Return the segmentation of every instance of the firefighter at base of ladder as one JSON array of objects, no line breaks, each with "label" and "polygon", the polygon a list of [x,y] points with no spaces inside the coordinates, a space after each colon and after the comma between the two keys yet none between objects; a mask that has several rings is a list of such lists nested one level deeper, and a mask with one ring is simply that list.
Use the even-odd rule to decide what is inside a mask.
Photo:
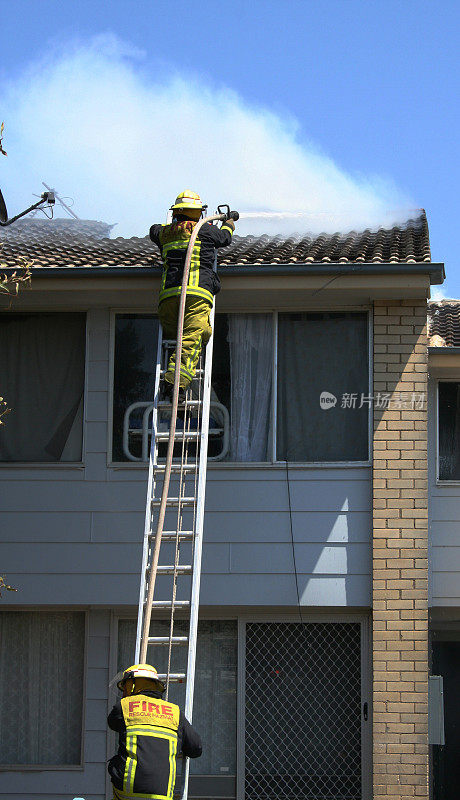
[{"label": "firefighter at base of ladder", "polygon": [[137,664],[126,669],[117,684],[124,696],[117,702],[108,716],[108,726],[119,734],[118,752],[107,764],[113,787],[113,800],[172,800],[176,774],[176,754],[180,753],[191,758],[199,757],[202,752],[201,739],[178,706],[162,699],[164,688],[154,667],[146,664]]},{"label": "firefighter at base of ladder", "polygon": [[[208,320],[215,296],[220,290],[219,276],[213,271],[216,249],[230,245],[235,225],[232,219],[224,222],[220,228],[208,223],[203,224],[198,234],[193,250],[186,293],[186,297],[180,377],[181,400],[194,376],[202,345],[206,345],[213,333]],[[176,339],[178,314],[184,265],[189,241],[195,226],[205,209],[198,194],[187,189],[178,195],[172,208],[173,219],[171,224],[163,225],[155,224],[150,229],[150,238],[160,249],[163,262],[163,270],[159,301],[159,316],[165,338]],[[174,382],[175,357],[174,353],[170,359],[165,377],[165,395],[171,397]]]}]

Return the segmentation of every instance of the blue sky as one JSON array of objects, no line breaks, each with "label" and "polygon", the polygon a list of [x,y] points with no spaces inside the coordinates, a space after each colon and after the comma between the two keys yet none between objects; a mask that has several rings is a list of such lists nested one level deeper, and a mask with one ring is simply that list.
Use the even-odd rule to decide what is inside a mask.
[{"label": "blue sky", "polygon": [[[459,166],[458,153],[458,4],[445,0],[438,3],[421,0],[334,1],[238,2],[224,4],[153,0],[98,2],[16,0],[1,10],[0,117],[5,120],[8,158],[1,161],[0,183],[12,212],[29,200],[40,176],[74,199],[77,213],[118,223],[121,235],[141,235],[150,213],[156,214],[188,180],[199,181],[202,169],[203,186],[212,200],[246,203],[248,208],[338,213],[348,223],[340,198],[355,215],[351,222],[385,216],[388,207],[425,207],[429,218],[433,260],[445,260],[448,279],[444,290],[448,296],[460,296],[457,235]],[[81,99],[85,85],[94,85],[94,100]],[[106,151],[97,145],[105,139]],[[187,121],[182,130],[181,113]]]}]

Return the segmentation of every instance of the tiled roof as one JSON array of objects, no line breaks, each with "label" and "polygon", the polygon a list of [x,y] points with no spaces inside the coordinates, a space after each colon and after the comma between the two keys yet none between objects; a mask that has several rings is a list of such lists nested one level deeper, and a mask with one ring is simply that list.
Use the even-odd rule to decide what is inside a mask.
[{"label": "tiled roof", "polygon": [[[345,233],[287,236],[234,236],[232,245],[218,252],[219,265],[245,265],[335,263],[422,263],[431,261],[428,226],[425,213],[422,209],[408,221],[392,228]],[[99,222],[65,219],[44,220],[26,218],[0,230],[0,261],[7,266],[16,267],[20,256],[32,262],[34,267],[100,267],[161,266],[158,248],[147,238],[108,238],[112,226]]]},{"label": "tiled roof", "polygon": [[460,300],[441,300],[443,301],[430,302],[428,306],[428,333],[431,345],[435,346],[460,347]]}]

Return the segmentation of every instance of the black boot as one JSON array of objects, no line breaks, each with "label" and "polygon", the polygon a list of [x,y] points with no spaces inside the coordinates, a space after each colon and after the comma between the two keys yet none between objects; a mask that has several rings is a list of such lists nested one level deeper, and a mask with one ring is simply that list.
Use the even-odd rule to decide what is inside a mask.
[{"label": "black boot", "polygon": [[173,392],[174,385],[164,379],[160,388],[160,400],[165,401],[172,402]]}]

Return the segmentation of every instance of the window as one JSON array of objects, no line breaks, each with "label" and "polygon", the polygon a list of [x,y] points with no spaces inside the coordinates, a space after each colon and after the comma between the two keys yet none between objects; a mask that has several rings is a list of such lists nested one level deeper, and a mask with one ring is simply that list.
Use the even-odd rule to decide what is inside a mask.
[{"label": "window", "polygon": [[[237,621],[214,621],[204,620],[199,622],[194,702],[193,723],[203,740],[203,756],[191,762],[191,775],[229,776],[236,775],[236,712],[237,640]],[[136,624],[134,620],[120,620],[119,625],[118,654],[118,670],[124,669],[132,663],[135,644]],[[185,684],[171,684],[169,698],[184,710]],[[186,648],[175,648],[173,654],[174,662],[172,672],[184,672],[186,665]],[[160,673],[166,672],[167,648],[156,648],[154,665]],[[169,623],[162,621],[154,621],[155,635],[169,635]],[[177,621],[175,628],[177,635],[187,634],[184,622]]]},{"label": "window", "polygon": [[2,711],[0,718],[0,764],[5,765],[63,765],[76,766],[81,764],[82,716],[85,639],[85,614],[77,611],[19,610],[0,610],[0,704]]},{"label": "window", "polygon": [[[215,319],[214,334],[213,380],[211,394],[209,455],[213,460],[242,461],[271,461],[269,432],[271,413],[272,359],[273,355],[272,330],[272,314],[246,314],[230,315],[218,314]],[[113,423],[113,443],[112,456],[114,461],[140,460],[142,452],[143,426],[144,414],[148,414],[152,403],[157,352],[158,320],[151,314],[117,314],[115,318]],[[124,427],[128,429],[128,438],[123,436]]]},{"label": "window", "polygon": [[[368,313],[344,312],[278,314],[278,402],[277,425],[277,460],[296,462],[368,461],[368,434],[369,404],[361,401],[369,395]],[[332,400],[329,404],[321,402],[322,398]],[[343,397],[351,397],[350,401],[343,402]]]},{"label": "window", "polygon": [[0,437],[0,462],[71,462],[82,461],[83,404],[85,357],[85,313],[5,313],[0,315],[0,357],[1,393],[11,410],[5,418]]},{"label": "window", "polygon": [[131,433],[130,447],[135,456],[139,457],[141,453],[142,419],[145,407],[139,406],[131,411],[132,404],[144,402],[145,406],[152,401],[157,353],[157,343],[159,326],[157,318],[150,314],[117,314],[115,320],[114,377],[113,400],[113,446],[112,457],[114,461],[126,461],[128,457],[123,449],[123,429],[125,418],[129,418]]},{"label": "window", "polygon": [[460,481],[460,382],[443,382],[438,383],[438,430],[439,452],[439,480],[448,481]]},{"label": "window", "polygon": [[[211,394],[209,456],[211,460],[244,463],[281,461],[298,462],[356,462],[369,460],[369,340],[367,312],[308,312],[271,314],[217,314],[214,327],[213,377]],[[148,452],[143,431],[144,414],[151,416],[158,330],[158,324],[153,315],[117,314],[115,324],[115,345],[113,427],[113,461],[142,460],[142,444],[144,438],[144,454]],[[276,362],[277,408],[273,408],[272,384]],[[277,342],[272,333],[278,324]],[[162,419],[166,431],[168,420]]]}]

